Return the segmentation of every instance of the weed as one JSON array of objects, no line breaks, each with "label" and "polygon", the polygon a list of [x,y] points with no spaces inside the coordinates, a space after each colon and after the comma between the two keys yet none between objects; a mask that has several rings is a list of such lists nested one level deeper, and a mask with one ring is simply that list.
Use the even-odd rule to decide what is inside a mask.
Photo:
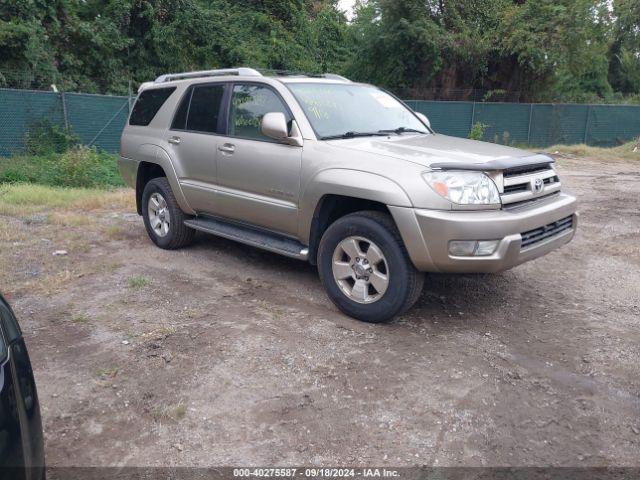
[{"label": "weed", "polygon": [[202,318],[205,314],[202,310],[194,308],[190,308],[184,311],[184,312],[187,318],[191,319],[195,319]]},{"label": "weed", "polygon": [[[16,216],[23,216],[43,211],[50,211],[54,209],[63,210],[73,210],[75,215],[79,215],[79,212],[83,212],[102,209],[134,209],[134,196],[128,190],[118,190],[110,191],[95,189],[53,187],[35,184],[0,184],[0,215]],[[73,223],[80,223],[84,220],[74,219],[69,221]],[[56,223],[56,219],[52,219],[52,223]],[[62,224],[65,219],[59,219]]]},{"label": "weed", "polygon": [[473,125],[469,134],[469,138],[473,140],[482,140],[484,135],[484,132],[488,125],[483,124],[479,121],[478,121],[473,124]]},{"label": "weed", "polygon": [[121,227],[117,225],[110,225],[105,227],[104,231],[107,237],[114,240],[121,240],[126,238],[126,231]]},{"label": "weed", "polygon": [[83,313],[78,313],[80,314],[75,314],[71,317],[71,321],[75,323],[83,324],[87,324],[89,323],[91,319],[87,314]]},{"label": "weed", "polygon": [[106,188],[123,185],[117,166],[117,156],[96,150],[97,149],[77,146],[63,152],[51,151],[40,152],[36,155],[16,155],[12,157],[3,159],[0,165],[0,182],[11,183],[34,183],[52,186],[83,187],[90,188]]},{"label": "weed", "polygon": [[68,226],[84,226],[93,224],[95,221],[91,216],[69,212],[54,212],[49,215],[49,223],[57,225]]},{"label": "weed", "polygon": [[589,157],[603,161],[607,161],[640,160],[640,152],[633,152],[637,142],[630,142],[620,146],[611,148],[604,148],[588,146],[584,144],[570,145],[556,145],[546,148],[545,151],[551,153],[557,152],[583,158]]},{"label": "weed", "polygon": [[152,282],[151,281],[148,277],[141,275],[137,276],[135,276],[129,279],[128,283],[131,288],[137,289],[142,288],[150,284]]},{"label": "weed", "polygon": [[187,411],[187,407],[183,402],[179,402],[179,403],[175,405],[165,406],[160,406],[155,409],[152,413],[153,417],[155,421],[168,420],[178,421],[185,417]]},{"label": "weed", "polygon": [[148,332],[143,333],[141,336],[143,340],[148,342],[151,341],[156,341],[163,340],[167,338],[176,332],[176,327],[168,325],[170,326],[164,326],[160,327]]}]

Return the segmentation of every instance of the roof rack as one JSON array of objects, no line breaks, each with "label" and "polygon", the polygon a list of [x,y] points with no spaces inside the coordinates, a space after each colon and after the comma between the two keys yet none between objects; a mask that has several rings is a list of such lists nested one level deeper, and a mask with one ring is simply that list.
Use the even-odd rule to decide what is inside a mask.
[{"label": "roof rack", "polygon": [[351,80],[343,76],[337,74],[329,73],[311,73],[299,71],[285,70],[279,70],[270,69],[266,70],[261,70],[264,74],[284,77],[289,76],[293,77],[297,76],[301,77],[320,78],[343,81],[346,82],[351,82]]},{"label": "roof rack", "polygon": [[260,72],[254,69],[241,67],[241,68],[218,69],[214,70],[199,71],[170,74],[161,75],[155,79],[154,83],[163,83],[175,80],[204,77],[228,75],[249,76],[263,76]]},{"label": "roof rack", "polygon": [[326,73],[320,76],[323,78],[335,80],[338,80],[351,83],[351,80],[343,76],[336,74],[330,73]]}]

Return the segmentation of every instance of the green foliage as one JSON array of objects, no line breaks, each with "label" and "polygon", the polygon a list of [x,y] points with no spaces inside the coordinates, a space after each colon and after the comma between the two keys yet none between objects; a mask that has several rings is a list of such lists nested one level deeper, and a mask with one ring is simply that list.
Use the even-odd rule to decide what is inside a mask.
[{"label": "green foliage", "polygon": [[102,0],[39,2],[25,0],[20,2],[0,1],[0,72],[3,85],[49,89],[52,83],[67,91],[126,94],[131,79],[136,89],[137,84],[154,78],[161,73],[228,66],[247,66],[305,71],[340,70],[347,64],[350,54],[347,21],[330,0]]},{"label": "green foliage", "polygon": [[[479,89],[490,92],[487,97],[489,101],[500,92],[520,92],[516,99],[523,101],[609,101],[617,98],[612,87],[623,88],[625,93],[634,93],[640,86],[635,76],[640,60],[640,29],[640,3],[636,0],[615,0],[613,13],[609,2],[602,0],[461,0],[454,2],[443,2],[439,0],[370,0],[359,5],[353,27],[356,39],[354,60],[349,73],[358,78],[381,84],[407,97],[420,98],[433,88],[445,92]],[[613,62],[616,74],[615,83],[610,81]],[[617,37],[619,45],[617,49],[609,50]],[[623,46],[631,53],[622,56]]]},{"label": "green foliage", "polygon": [[[477,90],[489,92],[487,100],[495,100],[509,93],[519,101],[622,101],[640,94],[640,1],[629,0],[358,0],[354,20],[349,24],[334,0],[60,0],[49,2],[31,0],[0,1],[0,86],[49,89],[52,83],[67,91],[123,94],[162,73],[220,67],[240,66],[313,72],[332,71],[389,88],[404,97],[422,98],[435,88],[446,93]],[[471,99],[471,93],[463,93],[456,99]]]},{"label": "green foliage", "polygon": [[469,138],[473,140],[481,140],[483,139],[485,130],[488,126],[489,125],[484,124],[479,121],[478,121],[473,124],[469,134]]},{"label": "green foliage", "polygon": [[23,141],[26,153],[30,155],[45,155],[53,153],[63,153],[79,144],[79,138],[70,131],[45,119],[37,122],[32,125],[25,136]]},{"label": "green foliage", "polygon": [[99,188],[105,188],[124,185],[117,168],[117,156],[97,151],[95,148],[75,147],[62,153],[51,152],[39,155],[20,155],[9,158],[0,158],[0,183],[35,183],[52,186]]}]

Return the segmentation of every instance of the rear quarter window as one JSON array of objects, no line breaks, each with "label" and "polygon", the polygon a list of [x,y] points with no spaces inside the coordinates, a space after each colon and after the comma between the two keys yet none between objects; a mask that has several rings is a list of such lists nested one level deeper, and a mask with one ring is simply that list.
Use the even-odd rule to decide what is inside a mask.
[{"label": "rear quarter window", "polygon": [[163,88],[146,90],[139,95],[129,119],[129,125],[145,126],[149,125],[159,110],[176,88],[174,87],[167,88]]}]

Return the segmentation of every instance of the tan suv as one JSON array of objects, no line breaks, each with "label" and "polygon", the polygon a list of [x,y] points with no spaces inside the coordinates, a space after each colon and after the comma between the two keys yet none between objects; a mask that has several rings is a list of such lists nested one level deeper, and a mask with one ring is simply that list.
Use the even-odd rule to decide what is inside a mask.
[{"label": "tan suv", "polygon": [[196,229],[315,264],[330,299],[346,314],[368,322],[383,322],[411,308],[421,292],[424,272],[499,272],[545,254],[572,240],[577,224],[576,199],[563,192],[552,158],[514,148],[436,134],[424,115],[411,111],[403,102],[381,89],[333,75],[262,74],[253,69],[243,68],[164,75],[142,86],[121,140],[120,167],[124,179],[136,190],[137,207],[152,241],[161,248],[174,249],[190,244]]}]

